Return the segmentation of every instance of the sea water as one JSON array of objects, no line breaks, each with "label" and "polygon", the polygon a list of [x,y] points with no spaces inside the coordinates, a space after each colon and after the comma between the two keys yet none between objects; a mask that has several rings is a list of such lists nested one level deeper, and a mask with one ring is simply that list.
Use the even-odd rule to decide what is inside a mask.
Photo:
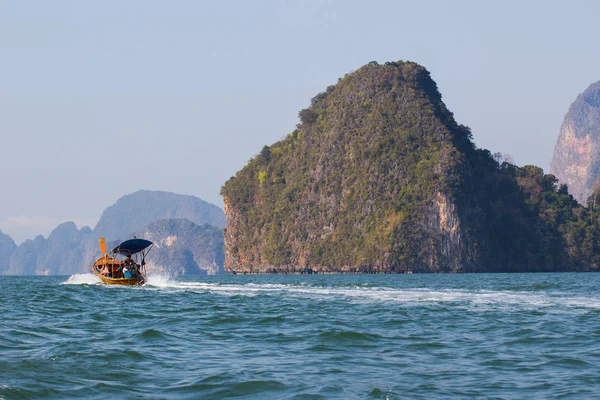
[{"label": "sea water", "polygon": [[372,399],[469,397],[482,398],[600,398],[600,273],[564,274],[364,275],[283,275],[180,278],[150,277],[148,284],[141,287],[104,286],[89,274],[66,277],[0,277],[0,398],[111,398],[196,399],[200,398],[297,399]]}]

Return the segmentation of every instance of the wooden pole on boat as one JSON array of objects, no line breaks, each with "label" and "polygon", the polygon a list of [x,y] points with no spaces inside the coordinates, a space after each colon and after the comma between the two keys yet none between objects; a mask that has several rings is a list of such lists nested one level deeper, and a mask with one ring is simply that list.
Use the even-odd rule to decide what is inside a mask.
[{"label": "wooden pole on boat", "polygon": [[106,255],[106,251],[105,238],[99,238],[99,244],[101,252],[104,255]]},{"label": "wooden pole on boat", "polygon": [[105,238],[99,238],[99,244],[100,250],[103,256],[104,262],[102,271],[105,269],[103,268],[107,268],[107,258],[106,251]]}]

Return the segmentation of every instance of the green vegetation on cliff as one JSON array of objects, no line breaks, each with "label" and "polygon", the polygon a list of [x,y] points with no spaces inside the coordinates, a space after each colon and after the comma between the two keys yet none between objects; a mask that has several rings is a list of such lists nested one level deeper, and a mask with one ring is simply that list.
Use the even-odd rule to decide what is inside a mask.
[{"label": "green vegetation on cliff", "polygon": [[301,124],[282,141],[264,147],[256,157],[222,187],[227,216],[225,236],[225,269],[237,272],[299,272],[309,270],[324,272],[483,271],[544,271],[596,268],[592,251],[582,251],[596,230],[585,210],[563,188],[556,189],[556,179],[535,167],[519,167],[495,159],[489,151],[474,148],[469,128],[457,124],[442,101],[436,85],[425,68],[411,62],[393,62],[382,65],[371,63],[350,74],[312,99],[311,106],[299,113]]}]

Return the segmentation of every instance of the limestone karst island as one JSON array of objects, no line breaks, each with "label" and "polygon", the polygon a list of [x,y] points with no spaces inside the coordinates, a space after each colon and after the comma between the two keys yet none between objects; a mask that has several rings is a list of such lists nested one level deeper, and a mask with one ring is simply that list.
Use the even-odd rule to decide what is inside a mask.
[{"label": "limestone karst island", "polygon": [[[474,146],[469,128],[458,124],[444,104],[436,85],[425,68],[412,62],[389,62],[383,65],[372,62],[345,76],[314,97],[309,108],[299,112],[301,123],[283,140],[266,147],[222,187],[227,221],[224,236],[226,270],[234,273],[371,272],[503,272],[526,271],[590,271],[598,268],[599,211],[582,203],[587,191],[574,198],[565,184],[536,166],[517,167],[499,155]],[[554,169],[568,170],[569,166],[554,162]]]}]

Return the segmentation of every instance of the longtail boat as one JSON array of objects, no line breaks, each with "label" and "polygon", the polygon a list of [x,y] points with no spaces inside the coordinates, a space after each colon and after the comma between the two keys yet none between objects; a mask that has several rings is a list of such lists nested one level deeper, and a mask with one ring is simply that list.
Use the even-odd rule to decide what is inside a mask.
[{"label": "longtail boat", "polygon": [[127,286],[141,285],[145,283],[145,259],[154,244],[150,241],[136,238],[124,241],[107,254],[106,249],[105,238],[100,238],[99,242],[102,255],[92,266],[92,272],[101,279],[104,284],[115,285],[129,285]]}]

